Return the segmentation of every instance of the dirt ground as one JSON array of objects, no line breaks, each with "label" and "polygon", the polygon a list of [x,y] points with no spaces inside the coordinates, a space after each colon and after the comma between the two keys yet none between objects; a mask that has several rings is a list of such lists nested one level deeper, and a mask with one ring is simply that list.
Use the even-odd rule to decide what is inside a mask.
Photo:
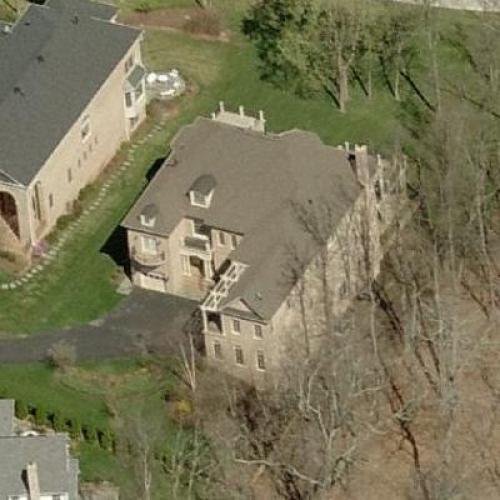
[{"label": "dirt ground", "polygon": [[228,32],[221,29],[221,25],[218,14],[213,10],[205,10],[195,7],[191,8],[170,8],[154,10],[149,12],[136,12],[120,14],[119,21],[125,24],[136,26],[143,28],[161,29],[185,32],[198,37],[222,41],[227,41],[229,38]]}]

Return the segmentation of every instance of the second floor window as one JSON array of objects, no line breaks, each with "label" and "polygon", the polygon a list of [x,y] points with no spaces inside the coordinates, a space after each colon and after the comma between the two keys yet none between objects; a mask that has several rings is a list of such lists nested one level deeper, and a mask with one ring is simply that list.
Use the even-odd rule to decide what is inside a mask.
[{"label": "second floor window", "polygon": [[241,324],[239,320],[233,320],[232,323],[232,331],[235,333],[241,333]]},{"label": "second floor window", "polygon": [[84,142],[90,137],[91,131],[90,118],[88,115],[82,120],[81,129],[81,138],[82,142]]},{"label": "second floor window", "polygon": [[157,249],[157,241],[155,238],[143,236],[142,239],[142,250],[148,253],[156,253]]},{"label": "second floor window", "polygon": [[254,336],[259,339],[262,339],[263,337],[263,330],[261,325],[254,325]]},{"label": "second floor window", "polygon": [[231,248],[234,249],[237,247],[238,241],[237,236],[234,234],[232,234],[231,237]]},{"label": "second floor window", "polygon": [[218,237],[219,245],[224,246],[225,246],[226,243],[225,234],[223,231],[218,231]]},{"label": "second floor window", "polygon": [[234,350],[235,354],[235,361],[237,365],[244,365],[244,356],[242,348],[239,346],[235,346]]},{"label": "second floor window", "polygon": [[131,92],[126,92],[125,94],[125,98],[126,106],[130,108],[133,105],[132,94]]},{"label": "second floor window", "polygon": [[125,72],[128,73],[133,66],[134,64],[134,56],[132,53],[127,59],[125,63]]}]

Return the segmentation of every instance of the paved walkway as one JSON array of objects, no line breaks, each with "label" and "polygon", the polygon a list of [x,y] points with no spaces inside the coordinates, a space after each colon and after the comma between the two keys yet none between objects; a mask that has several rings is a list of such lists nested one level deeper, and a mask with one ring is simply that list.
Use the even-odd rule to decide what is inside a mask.
[{"label": "paved walkway", "polygon": [[140,355],[147,351],[163,355],[178,354],[180,345],[185,339],[184,328],[196,310],[197,302],[174,296],[136,289],[118,308],[106,317],[84,326],[17,339],[0,340],[0,363],[20,363],[38,361],[46,359],[49,348],[62,340],[75,347],[77,361],[97,360]]}]

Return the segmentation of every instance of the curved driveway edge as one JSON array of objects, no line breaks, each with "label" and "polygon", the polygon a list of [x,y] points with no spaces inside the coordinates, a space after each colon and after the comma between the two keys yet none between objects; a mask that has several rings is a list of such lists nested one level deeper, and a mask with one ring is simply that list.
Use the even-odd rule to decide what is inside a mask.
[{"label": "curved driveway edge", "polygon": [[184,328],[196,310],[198,302],[175,296],[135,289],[129,297],[105,318],[91,322],[90,324],[48,333],[43,333],[20,339],[4,339],[0,341],[0,363],[22,363],[46,360],[48,350],[62,340],[75,347],[76,362],[138,356],[148,352],[164,355],[178,354],[185,337]]}]

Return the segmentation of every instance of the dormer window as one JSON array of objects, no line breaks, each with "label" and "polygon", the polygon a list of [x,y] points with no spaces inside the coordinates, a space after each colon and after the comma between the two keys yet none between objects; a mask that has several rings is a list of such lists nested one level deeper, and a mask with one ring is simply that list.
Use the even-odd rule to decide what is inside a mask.
[{"label": "dormer window", "polygon": [[189,194],[191,205],[206,208],[210,206],[213,196],[216,185],[216,181],[214,176],[205,174],[197,178],[189,190]]},{"label": "dormer window", "polygon": [[140,221],[142,226],[151,228],[155,226],[158,211],[156,205],[150,204],[143,209],[140,215]]}]

